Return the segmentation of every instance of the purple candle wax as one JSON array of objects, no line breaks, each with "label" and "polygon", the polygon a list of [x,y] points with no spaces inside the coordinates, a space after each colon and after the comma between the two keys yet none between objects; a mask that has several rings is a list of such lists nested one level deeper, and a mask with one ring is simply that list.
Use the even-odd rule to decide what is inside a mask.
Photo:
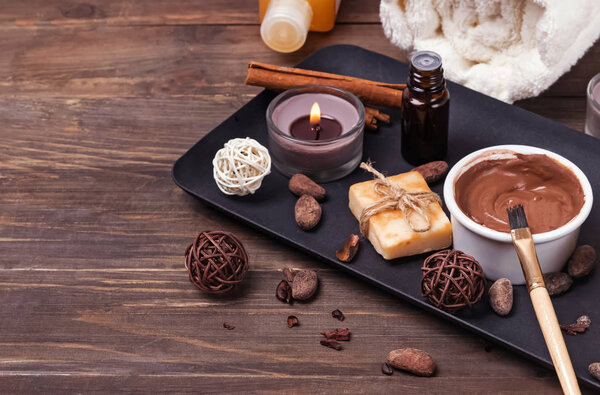
[{"label": "purple candle wax", "polygon": [[[289,90],[281,94],[272,101],[267,111],[267,121],[269,137],[269,149],[275,168],[288,176],[302,172],[320,183],[341,178],[350,172],[359,164],[362,157],[364,118],[364,106],[354,95],[337,88],[322,86],[308,86]],[[301,139],[293,136],[291,130],[295,122],[308,115],[314,102],[319,104],[322,117],[334,120],[341,125],[341,134],[337,137],[315,140],[308,139],[303,135]]]}]

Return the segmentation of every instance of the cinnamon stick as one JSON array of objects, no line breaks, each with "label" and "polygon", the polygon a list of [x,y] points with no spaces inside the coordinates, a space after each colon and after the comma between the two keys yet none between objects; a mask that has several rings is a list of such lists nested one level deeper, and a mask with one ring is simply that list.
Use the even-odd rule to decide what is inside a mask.
[{"label": "cinnamon stick", "polygon": [[373,130],[377,130],[379,125],[378,126],[378,122],[386,124],[390,124],[390,116],[387,114],[373,107],[365,106],[365,125],[368,129]]},{"label": "cinnamon stick", "polygon": [[320,84],[338,87],[354,93],[366,104],[390,107],[401,107],[402,91],[406,86],[405,84],[391,84],[346,76],[303,69],[277,66],[251,61],[248,65],[248,71],[245,83],[249,85],[261,86],[274,91],[281,91],[304,85]]}]

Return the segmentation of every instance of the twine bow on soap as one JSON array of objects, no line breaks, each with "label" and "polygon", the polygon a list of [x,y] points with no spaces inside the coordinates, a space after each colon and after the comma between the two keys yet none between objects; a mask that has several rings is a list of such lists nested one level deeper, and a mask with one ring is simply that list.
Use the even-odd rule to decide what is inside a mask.
[{"label": "twine bow on soap", "polygon": [[[386,210],[401,210],[407,223],[412,230],[419,233],[426,232],[431,228],[431,222],[426,212],[428,206],[432,203],[436,203],[441,204],[441,199],[436,193],[429,191],[422,191],[410,192],[386,179],[384,175],[372,167],[370,163],[361,162],[360,168],[373,174],[376,178],[373,188],[376,193],[382,197],[377,201],[364,208],[359,218],[360,230],[364,237],[368,237],[369,227],[369,220],[372,216],[377,214]],[[413,222],[412,217],[414,213],[424,219],[425,225],[420,227]]]}]

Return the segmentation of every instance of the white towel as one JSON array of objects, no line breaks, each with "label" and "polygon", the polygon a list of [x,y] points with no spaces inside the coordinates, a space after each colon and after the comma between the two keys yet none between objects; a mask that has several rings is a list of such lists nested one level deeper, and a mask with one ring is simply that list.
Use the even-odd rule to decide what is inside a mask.
[{"label": "white towel", "polygon": [[407,51],[432,50],[442,55],[446,78],[506,102],[538,95],[571,68],[600,35],[600,0],[381,0],[380,15],[385,34],[394,44]]}]

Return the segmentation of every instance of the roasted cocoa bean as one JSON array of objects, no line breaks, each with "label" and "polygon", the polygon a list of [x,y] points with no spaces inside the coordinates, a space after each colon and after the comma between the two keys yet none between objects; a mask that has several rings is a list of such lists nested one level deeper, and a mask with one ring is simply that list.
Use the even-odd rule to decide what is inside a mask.
[{"label": "roasted cocoa bean", "polygon": [[317,289],[318,285],[318,278],[316,272],[313,270],[307,269],[297,271],[294,277],[292,284],[292,295],[293,299],[300,300],[306,300],[313,296]]},{"label": "roasted cocoa bean", "polygon": [[384,362],[383,364],[382,362],[381,369],[382,373],[386,375],[391,375],[393,374],[393,370],[391,366],[388,363]]},{"label": "roasted cocoa bean", "polygon": [[595,379],[600,380],[600,362],[596,362],[589,365],[588,369],[590,373]]},{"label": "roasted cocoa bean", "polygon": [[583,277],[589,274],[593,269],[595,265],[596,255],[596,251],[592,246],[588,245],[581,245],[576,248],[574,252],[571,256],[568,262],[567,266],[568,270],[568,274],[572,277],[576,279]]},{"label": "roasted cocoa bean", "polygon": [[448,171],[449,167],[445,161],[434,161],[422,165],[412,169],[412,170],[420,173],[428,184],[432,184],[437,182],[443,179]]},{"label": "roasted cocoa bean", "polygon": [[325,338],[340,341],[348,341],[350,340],[350,336],[351,334],[348,328],[338,328],[328,331],[321,332],[321,335],[325,336]]},{"label": "roasted cocoa bean", "polygon": [[287,325],[290,329],[291,328],[295,326],[299,325],[298,317],[291,315],[287,317]]},{"label": "roasted cocoa bean", "polygon": [[292,289],[289,284],[286,280],[282,280],[278,285],[276,289],[276,297],[281,301],[285,303],[291,303],[292,297]]},{"label": "roasted cocoa bean", "polygon": [[495,281],[489,290],[489,296],[490,304],[492,308],[498,315],[503,316],[508,315],[512,309],[513,301],[513,288],[511,282],[506,278],[502,278]]},{"label": "roasted cocoa bean", "polygon": [[335,310],[331,312],[332,316],[332,317],[339,320],[340,321],[344,321],[345,317],[343,313],[338,309]]},{"label": "roasted cocoa bean", "polygon": [[283,271],[283,275],[286,281],[288,281],[288,283],[292,283],[295,276],[295,272],[293,269],[289,268],[284,268]]},{"label": "roasted cocoa bean", "polygon": [[343,349],[342,345],[338,342],[332,339],[323,339],[325,340],[321,340],[320,343],[322,345],[336,350],[339,351]]},{"label": "roasted cocoa bean", "polygon": [[436,364],[430,355],[424,351],[413,348],[402,348],[390,352],[388,356],[387,362],[393,367],[400,370],[404,370],[420,376],[432,376],[434,373],[436,368]]},{"label": "roasted cocoa bean", "polygon": [[303,174],[296,174],[290,178],[288,186],[290,191],[297,196],[307,195],[311,196],[317,200],[321,200],[325,197],[326,193],[325,189],[321,186],[317,184],[311,179]]},{"label": "roasted cocoa bean", "polygon": [[547,289],[550,295],[558,295],[563,293],[567,291],[571,287],[573,280],[568,274],[561,272],[557,272],[555,273],[551,273],[543,274],[544,281]]},{"label": "roasted cocoa bean", "polygon": [[358,235],[352,234],[346,241],[342,249],[336,251],[336,256],[340,261],[345,262],[350,262],[354,257],[358,251],[360,239]]},{"label": "roasted cocoa bean", "polygon": [[298,225],[304,230],[310,230],[317,226],[320,221],[322,213],[321,207],[317,201],[310,195],[302,195],[298,200],[295,206],[295,219]]}]

